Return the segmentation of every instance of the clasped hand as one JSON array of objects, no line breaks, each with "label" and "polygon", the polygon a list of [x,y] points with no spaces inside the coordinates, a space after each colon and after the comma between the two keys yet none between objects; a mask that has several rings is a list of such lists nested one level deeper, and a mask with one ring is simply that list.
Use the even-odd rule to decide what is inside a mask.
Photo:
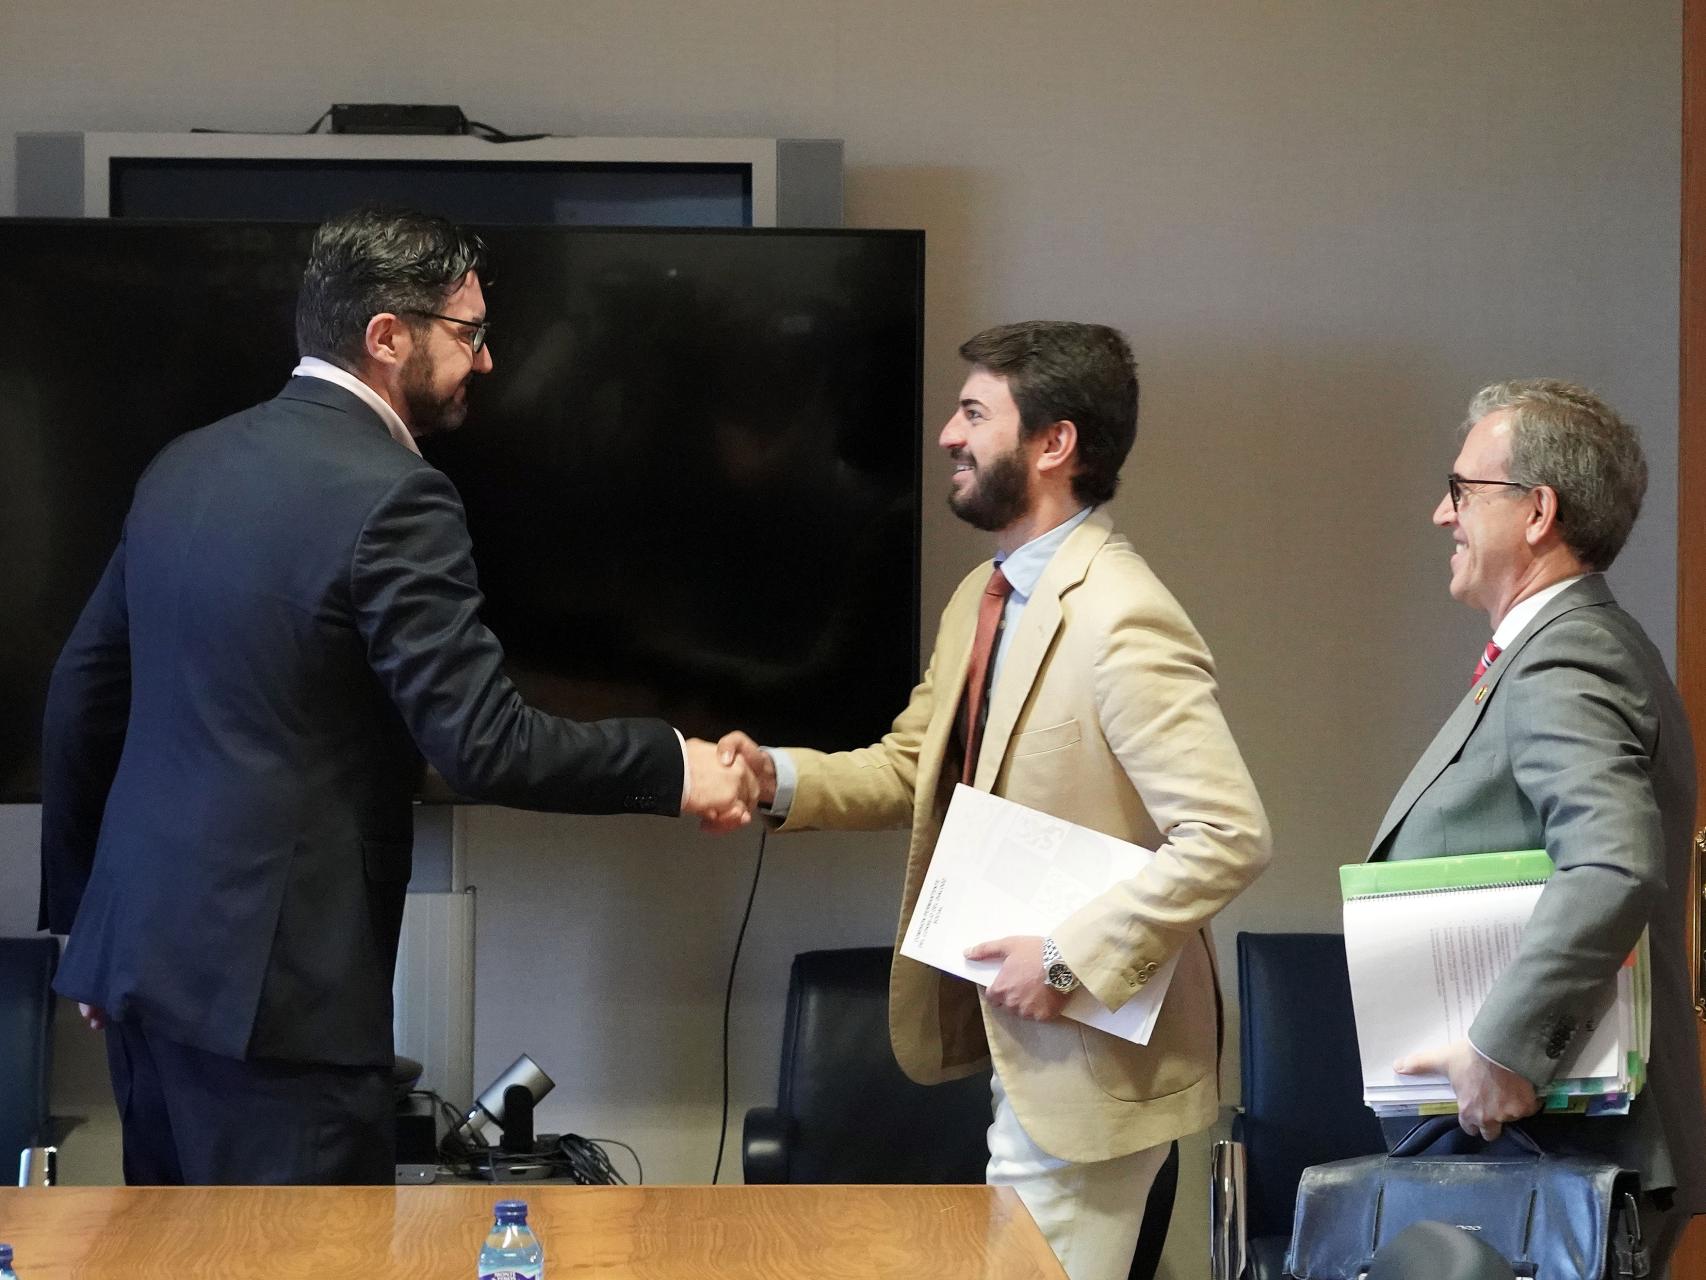
[{"label": "clasped hand", "polygon": [[759,801],[759,782],[752,769],[741,755],[720,750],[717,744],[695,738],[686,741],[691,782],[681,811],[699,817],[701,831],[716,833],[731,831],[750,823]]}]

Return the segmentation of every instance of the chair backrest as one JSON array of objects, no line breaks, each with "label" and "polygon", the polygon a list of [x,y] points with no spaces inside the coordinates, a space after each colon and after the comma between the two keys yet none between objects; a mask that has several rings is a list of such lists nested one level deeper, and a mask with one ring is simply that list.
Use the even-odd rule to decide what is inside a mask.
[{"label": "chair backrest", "polygon": [[1332,1160],[1385,1151],[1379,1123],[1362,1099],[1362,1080],[1343,938],[1337,934],[1261,934],[1238,934],[1242,1108],[1237,1134],[1246,1144],[1248,1234],[1252,1237],[1290,1235],[1297,1187],[1303,1168]]},{"label": "chair backrest", "polygon": [[5,1160],[0,1166],[0,1184],[9,1184],[21,1148],[42,1144],[46,1140],[51,1066],[51,1032],[55,1003],[51,982],[58,963],[58,942],[50,937],[32,938],[0,938],[0,1156]]},{"label": "chair backrest", "polygon": [[783,1039],[778,1108],[791,1121],[792,1133],[787,1180],[793,1183],[979,1183],[984,1177],[991,1110],[989,1071],[936,1087],[915,1084],[899,1069],[890,1046],[887,1013],[891,951],[887,947],[806,952],[795,957],[791,970]]}]

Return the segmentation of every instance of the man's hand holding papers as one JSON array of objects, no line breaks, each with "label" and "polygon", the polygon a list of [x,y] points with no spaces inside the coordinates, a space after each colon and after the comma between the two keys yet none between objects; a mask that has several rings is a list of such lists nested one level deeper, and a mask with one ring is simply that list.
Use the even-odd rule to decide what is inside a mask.
[{"label": "man's hand holding papers", "polygon": [[1467,1038],[1432,1050],[1411,1054],[1395,1062],[1393,1069],[1399,1075],[1446,1075],[1457,1100],[1459,1125],[1465,1132],[1490,1141],[1499,1136],[1505,1123],[1525,1118],[1539,1111],[1542,1103],[1530,1081],[1483,1056]]},{"label": "man's hand holding papers", "polygon": [[992,1005],[1036,1021],[1050,1021],[1060,1016],[1071,996],[1050,986],[1046,980],[1042,936],[1015,935],[973,945],[965,951],[965,958],[972,961],[1001,961],[1001,969],[987,987],[987,997]]},{"label": "man's hand holding papers", "polygon": [[1042,957],[1043,937],[1114,885],[1139,873],[1154,855],[1146,849],[961,784],[955,791],[900,949],[901,954],[985,986],[992,1004],[1035,1021],[1059,1014],[1137,1044],[1147,1044],[1177,963],[1176,954],[1153,966],[1133,995],[1112,1011],[1082,986],[1057,1001],[1058,993],[1047,985]]}]

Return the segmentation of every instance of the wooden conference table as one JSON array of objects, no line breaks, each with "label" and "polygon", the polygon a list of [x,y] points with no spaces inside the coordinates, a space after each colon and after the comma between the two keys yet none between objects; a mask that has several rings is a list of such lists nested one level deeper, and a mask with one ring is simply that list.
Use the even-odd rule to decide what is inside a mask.
[{"label": "wooden conference table", "polygon": [[1031,1219],[1010,1188],[854,1186],[605,1187],[507,1184],[471,1186],[320,1188],[0,1188],[0,1240],[14,1245],[19,1279],[139,1277],[278,1278],[342,1277],[471,1280],[496,1200],[524,1198],[544,1247],[548,1280],[630,1277],[639,1280],[904,1277],[908,1280],[1062,1280],[1063,1273]]}]

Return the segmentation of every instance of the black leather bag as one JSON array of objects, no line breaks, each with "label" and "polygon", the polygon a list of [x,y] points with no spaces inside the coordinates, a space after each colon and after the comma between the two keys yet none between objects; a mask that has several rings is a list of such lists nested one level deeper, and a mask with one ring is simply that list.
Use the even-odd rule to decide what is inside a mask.
[{"label": "black leather bag", "polygon": [[1507,1259],[1517,1276],[1545,1280],[1608,1280],[1645,1277],[1649,1267],[1638,1224],[1638,1177],[1599,1159],[1548,1155],[1518,1126],[1507,1127],[1500,1140],[1473,1154],[1436,1154],[1430,1149],[1457,1130],[1455,1117],[1439,1117],[1419,1123],[1386,1155],[1344,1160],[1306,1168],[1299,1186],[1287,1270],[1298,1280],[1355,1280],[1366,1272],[1378,1248],[1417,1221],[1441,1221],[1471,1232]]}]

